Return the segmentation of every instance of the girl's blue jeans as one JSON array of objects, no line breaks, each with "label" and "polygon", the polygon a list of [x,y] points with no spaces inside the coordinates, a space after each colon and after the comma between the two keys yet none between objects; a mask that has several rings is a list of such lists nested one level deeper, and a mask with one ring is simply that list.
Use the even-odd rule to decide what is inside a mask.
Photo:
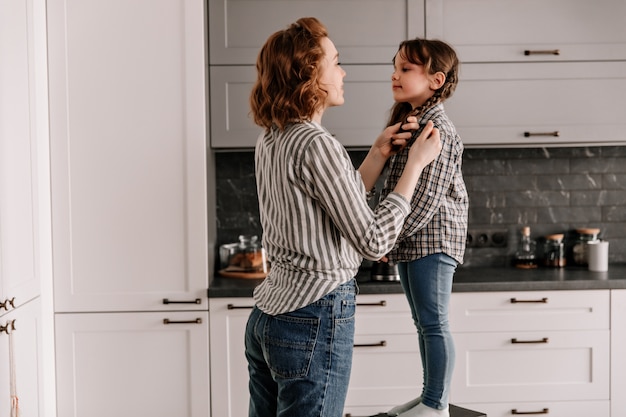
[{"label": "girl's blue jeans", "polygon": [[448,319],[449,303],[452,288],[453,276],[458,263],[452,258],[442,253],[437,253],[409,262],[403,262],[398,264],[401,283],[409,303],[413,320],[417,329],[419,345],[423,370],[423,380],[422,403],[430,408],[443,409],[448,406],[449,391],[455,360],[455,350]]},{"label": "girl's blue jeans", "polygon": [[343,410],[350,376],[354,338],[355,303],[356,287],[355,281],[351,280],[324,297],[308,306],[289,313],[271,316],[254,307],[248,319],[245,338],[246,356],[248,363],[250,400],[248,417],[341,417]]}]

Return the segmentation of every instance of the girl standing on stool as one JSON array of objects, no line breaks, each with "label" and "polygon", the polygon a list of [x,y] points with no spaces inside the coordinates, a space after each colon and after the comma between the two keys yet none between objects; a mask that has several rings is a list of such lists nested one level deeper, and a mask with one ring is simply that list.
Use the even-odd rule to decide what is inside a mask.
[{"label": "girl standing on stool", "polygon": [[[449,329],[448,310],[453,278],[457,265],[463,262],[467,232],[468,196],[461,172],[463,145],[454,126],[445,113],[442,103],[452,95],[458,82],[458,59],[453,49],[443,41],[420,39],[401,42],[393,61],[392,89],[395,102],[388,125],[393,125],[411,116],[417,116],[420,126],[432,121],[439,130],[442,144],[442,152],[422,173],[411,203],[411,212],[393,249],[387,256],[389,260],[397,262],[403,289],[407,297],[417,330],[423,371],[423,390],[420,396],[389,411],[389,416],[413,417],[449,416],[448,398],[455,357],[454,343]],[[381,197],[385,197],[393,188],[407,163],[410,144],[390,160],[389,173]]]}]

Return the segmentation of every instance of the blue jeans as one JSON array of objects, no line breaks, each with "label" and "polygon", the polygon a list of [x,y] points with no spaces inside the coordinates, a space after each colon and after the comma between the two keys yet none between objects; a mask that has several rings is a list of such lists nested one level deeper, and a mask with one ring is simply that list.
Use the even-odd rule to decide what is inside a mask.
[{"label": "blue jeans", "polygon": [[343,410],[350,376],[354,338],[355,303],[356,287],[355,281],[351,280],[324,297],[308,306],[292,312],[275,316],[268,315],[255,307],[248,318],[245,336],[246,356],[248,362],[250,399],[249,417],[341,417]]},{"label": "blue jeans", "polygon": [[420,352],[423,369],[423,380],[422,403],[430,408],[443,409],[448,406],[449,389],[455,361],[455,349],[449,327],[448,314],[453,278],[457,265],[454,259],[442,253],[437,253],[409,262],[403,262],[398,264],[401,283],[409,303],[413,320],[417,328]]}]

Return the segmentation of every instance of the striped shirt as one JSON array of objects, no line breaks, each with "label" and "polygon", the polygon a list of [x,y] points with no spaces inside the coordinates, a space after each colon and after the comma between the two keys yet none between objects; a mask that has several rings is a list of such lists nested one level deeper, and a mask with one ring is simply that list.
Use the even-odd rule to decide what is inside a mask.
[{"label": "striped shirt", "polygon": [[[442,153],[422,173],[411,202],[411,211],[405,223],[404,228],[394,248],[388,255],[390,260],[406,262],[437,253],[444,253],[462,264],[466,243],[469,200],[462,174],[462,156],[464,147],[454,126],[445,113],[443,105],[440,103],[427,110],[418,122],[424,126],[428,120],[432,120],[435,127],[439,128],[442,145]],[[390,159],[389,173],[380,197],[382,198],[394,189],[407,161],[409,146]],[[414,134],[414,138],[418,135],[419,131]]]},{"label": "striped shirt", "polygon": [[321,298],[354,277],[364,257],[371,260],[378,260],[391,249],[401,230],[410,206],[408,201],[400,194],[392,193],[373,211],[366,201],[366,191],[359,172],[354,168],[345,148],[319,124],[314,122],[304,122],[288,125],[283,133],[273,128],[260,135],[255,148],[255,164],[261,224],[263,229],[262,242],[270,264],[269,274],[254,291],[254,298],[258,308],[270,315],[285,313],[304,307]]}]

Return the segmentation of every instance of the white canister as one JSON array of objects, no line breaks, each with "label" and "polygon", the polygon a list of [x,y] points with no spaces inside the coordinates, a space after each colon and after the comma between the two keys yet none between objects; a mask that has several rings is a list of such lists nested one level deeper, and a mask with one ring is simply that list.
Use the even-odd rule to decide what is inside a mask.
[{"label": "white canister", "polygon": [[587,246],[588,254],[588,269],[591,271],[595,271],[602,272],[608,270],[609,248],[609,241],[596,241],[594,242],[588,242]]}]

